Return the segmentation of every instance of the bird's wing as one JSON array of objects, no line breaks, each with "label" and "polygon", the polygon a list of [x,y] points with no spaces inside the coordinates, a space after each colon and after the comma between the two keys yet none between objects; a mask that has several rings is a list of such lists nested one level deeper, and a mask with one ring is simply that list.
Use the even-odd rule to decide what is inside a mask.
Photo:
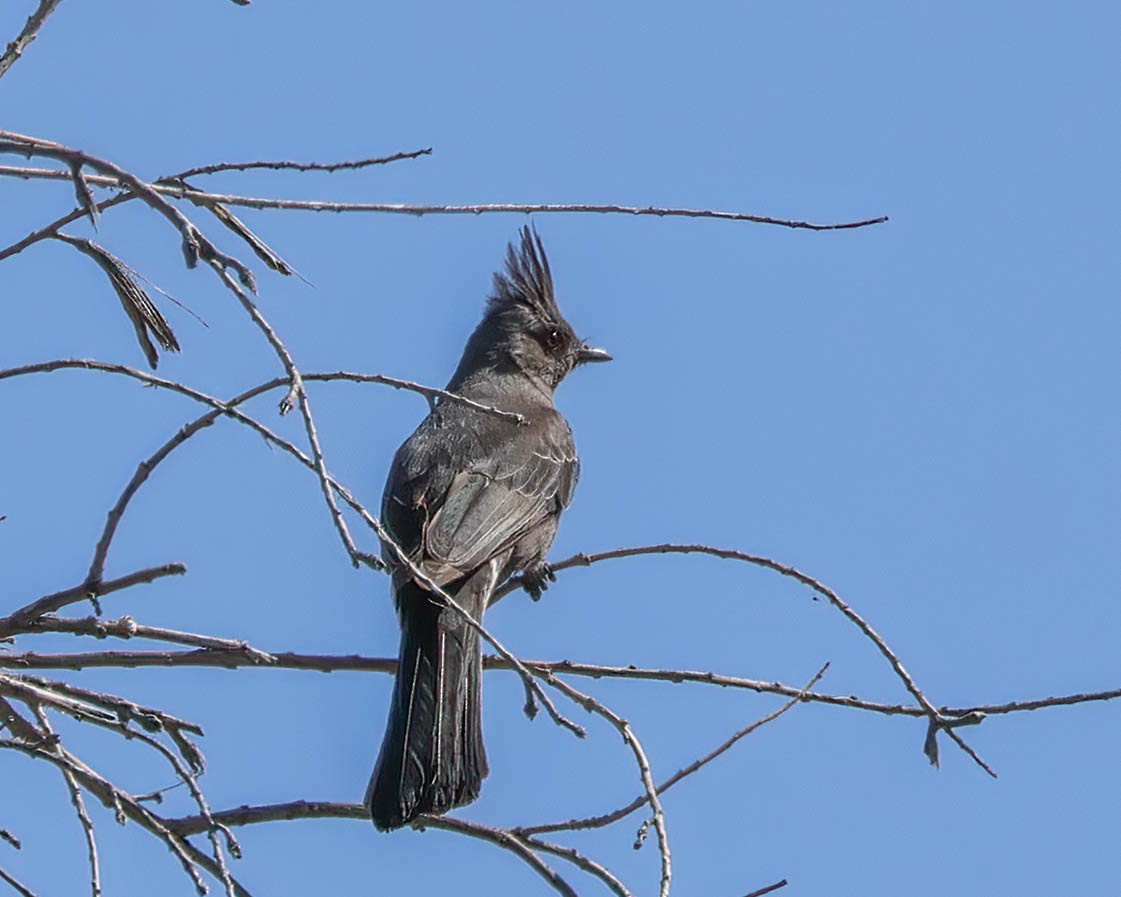
[{"label": "bird's wing", "polygon": [[455,474],[441,506],[429,523],[424,539],[426,555],[465,572],[473,570],[512,546],[546,519],[559,513],[570,501],[578,473],[578,462],[568,425],[558,418],[562,427],[550,427],[525,439],[517,439],[492,456]]},{"label": "bird's wing", "polygon": [[562,416],[553,414],[526,427],[514,427],[502,421],[479,421],[477,411],[471,427],[441,426],[429,433],[424,426],[401,448],[390,476],[383,502],[383,517],[393,536],[409,555],[439,581],[449,581],[474,570],[505,551],[548,517],[556,514],[571,501],[579,469],[571,431]]}]

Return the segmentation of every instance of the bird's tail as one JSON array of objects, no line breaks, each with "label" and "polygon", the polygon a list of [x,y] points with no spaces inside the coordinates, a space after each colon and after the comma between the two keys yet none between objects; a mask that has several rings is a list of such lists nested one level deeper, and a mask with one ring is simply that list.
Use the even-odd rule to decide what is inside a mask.
[{"label": "bird's tail", "polygon": [[398,667],[385,737],[365,798],[375,826],[381,830],[397,829],[423,813],[438,815],[476,799],[488,770],[481,730],[481,656],[478,636],[454,609],[437,606],[429,593],[408,582],[397,596],[401,614],[402,636]]}]

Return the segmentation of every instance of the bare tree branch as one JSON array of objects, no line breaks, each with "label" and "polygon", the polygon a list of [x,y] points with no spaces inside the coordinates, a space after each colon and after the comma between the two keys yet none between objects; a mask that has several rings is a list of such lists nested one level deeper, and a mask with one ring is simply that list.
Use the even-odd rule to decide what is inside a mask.
[{"label": "bare tree branch", "polygon": [[181,575],[186,572],[186,566],[180,563],[171,563],[156,567],[148,568],[108,582],[90,582],[43,597],[0,620],[0,638],[6,638],[36,618],[56,611],[71,604],[86,600],[94,601],[98,598],[140,584],[149,583],[166,576]]},{"label": "bare tree branch", "polygon": [[119,821],[123,822],[125,818],[131,819],[164,842],[179,860],[185,872],[191,879],[198,894],[202,897],[208,890],[196,867],[198,862],[190,854],[196,850],[184,838],[170,829],[160,817],[145,808],[132,797],[98,774],[60,746],[57,753],[40,746],[13,739],[0,739],[0,749],[7,749],[22,753],[31,758],[44,760],[61,769],[68,769],[83,788],[115,813]]},{"label": "bare tree branch", "polygon": [[[952,730],[953,722],[944,718],[920,689],[899,658],[877,631],[833,590],[817,579],[793,567],[764,556],[699,544],[665,544],[618,549],[592,555],[579,554],[559,563],[549,565],[549,569],[554,572],[574,567],[588,566],[601,561],[653,554],[703,554],[720,558],[739,561],[774,571],[807,586],[823,597],[853,623],[887,660],[904,685],[921,706],[929,720],[928,733],[924,743],[924,752],[933,765],[938,766],[937,732],[944,731],[990,776],[996,777],[995,772]],[[506,585],[495,592],[492,604],[519,587],[525,587],[525,576],[512,578]]]},{"label": "bare tree branch", "polygon": [[21,897],[38,897],[35,893],[20,882],[20,881],[0,867],[0,879],[9,885]]},{"label": "bare tree branch", "polygon": [[280,412],[282,416],[295,407],[299,407],[310,447],[315,471],[319,479],[321,490],[333,523],[355,568],[361,567],[364,557],[358,550],[336,501],[331,478],[328,473],[325,460],[302,376],[287,348],[256,305],[219,263],[212,262],[212,267],[262,332],[284,366],[290,381],[290,390],[280,404]]},{"label": "bare tree branch", "polygon": [[641,743],[628,722],[605,705],[590,696],[579,691],[550,673],[546,676],[548,681],[590,712],[598,715],[607,720],[619,733],[634,755],[645,793],[645,801],[650,804],[658,842],[661,864],[661,877],[658,897],[668,897],[672,875],[671,855],[664,813],[653,778],[649,760]]},{"label": "bare tree branch", "polygon": [[[375,383],[401,390],[414,392],[431,400],[444,400],[451,401],[523,426],[527,422],[523,415],[496,408],[446,390],[427,386],[411,381],[379,374],[368,374],[344,371],[302,374],[306,382],[344,381],[358,383]],[[167,380],[124,365],[87,359],[59,359],[53,361],[0,370],[0,380],[40,373],[46,373],[62,370],[86,370],[117,374],[140,380],[147,385],[168,389],[198,400],[202,394],[174,381]],[[291,386],[290,379],[278,377],[254,387],[226,404],[213,400],[222,406],[220,413],[249,399],[282,386]]]},{"label": "bare tree branch", "polygon": [[63,712],[84,712],[82,707],[75,708],[59,699],[69,697],[85,704],[103,708],[123,724],[134,720],[147,731],[186,732],[201,736],[204,732],[197,724],[177,717],[165,711],[141,705],[121,697],[98,692],[68,683],[24,674],[15,678],[5,677],[2,681],[9,686],[15,681],[21,696],[31,685],[38,689],[30,698],[55,707]]},{"label": "bare tree branch", "polygon": [[[920,707],[871,701],[850,695],[833,695],[810,691],[803,694],[798,687],[776,682],[721,675],[706,671],[643,668],[632,666],[586,664],[567,660],[548,662],[524,659],[523,664],[532,671],[582,676],[595,679],[610,678],[710,685],[797,698],[803,702],[818,703],[892,716],[926,718],[926,712]],[[238,650],[164,651],[108,651],[61,654],[14,653],[0,654],[0,669],[62,669],[77,670],[91,668],[195,667],[232,668],[263,666]],[[1116,689],[964,707],[941,706],[938,712],[948,719],[967,718],[968,722],[981,722],[985,717],[1087,703],[1111,701],[1121,697],[1120,689]],[[292,652],[268,652],[270,668],[327,672],[359,671],[394,674],[398,660],[354,655],[327,655]],[[502,657],[486,656],[484,662],[485,669],[512,670],[512,665]]]},{"label": "bare tree branch", "polygon": [[229,171],[246,171],[259,169],[333,172],[343,170],[353,170],[431,155],[433,151],[431,146],[413,151],[399,152],[389,155],[358,160],[327,163],[316,162],[304,163],[284,160],[280,161],[225,162],[191,168],[174,176],[174,180]]},{"label": "bare tree branch", "polygon": [[[217,823],[232,827],[276,821],[315,818],[336,818],[359,819],[369,824],[369,813],[362,804],[339,803],[301,800],[280,804],[249,806],[213,813],[212,818]],[[555,889],[566,897],[576,897],[576,893],[564,879],[546,864],[517,836],[506,830],[483,825],[452,817],[421,815],[416,822],[416,828],[450,831],[493,843],[515,854]],[[206,820],[199,815],[166,820],[168,828],[183,837],[206,830]]]},{"label": "bare tree branch", "polygon": [[[72,771],[65,767],[59,767],[86,841],[88,858],[90,869],[90,881],[91,897],[100,897],[102,892],[99,857],[94,826],[93,822],[86,809],[80,786]],[[50,735],[55,735],[46,712],[40,707],[35,707],[35,715],[42,729]]]},{"label": "bare tree branch", "polygon": [[763,897],[780,889],[787,886],[788,883],[786,879],[783,879],[773,884],[751,892],[745,895],[745,897]]},{"label": "bare tree branch", "polygon": [[92,616],[79,619],[45,616],[36,618],[22,629],[22,633],[47,632],[59,632],[90,636],[100,639],[111,637],[126,639],[136,638],[238,653],[255,664],[268,664],[276,661],[272,656],[253,647],[247,642],[144,625],[127,616],[114,620],[105,620]]},{"label": "bare tree branch", "polygon": [[47,18],[54,12],[61,0],[39,0],[38,6],[28,19],[19,35],[7,45],[5,52],[0,58],[0,78],[2,78],[21,56],[25,50],[36,38]]},{"label": "bare tree branch", "polygon": [[[764,224],[794,229],[821,231],[854,229],[885,223],[890,217],[884,216],[834,223],[821,223],[728,211],[651,206],[637,207],[597,203],[548,204],[534,203],[443,204],[360,203],[249,197],[242,195],[195,191],[171,184],[155,182],[147,185],[151,190],[169,196],[203,202],[260,209],[297,210],[319,212],[402,214],[410,216],[503,213],[527,214],[570,213],[618,214],[639,216],[703,218]],[[0,166],[0,175],[32,179],[69,179],[69,174],[48,169],[6,166]],[[86,176],[90,182],[104,186],[128,186],[110,176]],[[7,249],[0,252],[0,261],[10,253]]]},{"label": "bare tree branch", "polygon": [[563,858],[587,873],[599,879],[618,897],[634,897],[621,881],[608,869],[603,865],[582,854],[574,848],[549,842],[533,837],[514,835],[528,847],[535,851],[547,853]]},{"label": "bare tree branch", "polygon": [[[798,694],[777,710],[739,730],[713,750],[671,776],[654,790],[659,796],[682,780],[693,774],[728,750],[740,740],[763,726],[777,719],[802,700],[820,680],[828,668],[826,663]],[[533,835],[551,832],[604,827],[624,818],[650,802],[648,795],[642,794],[625,806],[608,814],[563,822],[519,827],[515,831],[520,835]]]},{"label": "bare tree branch", "polygon": [[[118,184],[127,188],[170,222],[182,236],[182,249],[187,266],[193,269],[200,258],[224,272],[228,269],[234,270],[242,284],[255,291],[255,279],[251,271],[239,260],[220,251],[204,236],[200,230],[173,205],[163,198],[154,187],[109,161],[55,142],[0,130],[0,153],[23,155],[29,158],[35,156],[60,160],[72,168],[88,166],[111,178]],[[91,183],[98,183],[97,177],[89,176],[86,180]]]}]

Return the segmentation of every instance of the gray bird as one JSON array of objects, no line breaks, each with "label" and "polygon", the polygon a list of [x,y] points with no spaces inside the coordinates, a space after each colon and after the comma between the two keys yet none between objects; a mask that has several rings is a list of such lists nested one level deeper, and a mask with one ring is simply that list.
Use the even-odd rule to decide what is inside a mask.
[{"label": "gray bird", "polygon": [[[570,425],[554,406],[554,391],[564,377],[581,363],[611,360],[609,353],[582,343],[556,306],[549,264],[536,231],[522,228],[520,246],[509,245],[505,273],[498,273],[482,320],[471,336],[447,389],[475,401],[523,416],[524,425],[455,402],[440,401],[396,454],[385,486],[381,517],[391,536],[415,565],[480,622],[497,585],[517,571],[524,571],[527,590],[536,597],[552,575],[544,560],[554,538],[562,510],[571,502],[580,469]],[[388,549],[382,553],[390,568],[401,631],[399,662],[385,736],[365,799],[376,827],[387,831],[407,824],[420,814],[439,814],[476,800],[488,769],[481,729],[481,649],[478,636],[442,598],[420,585]]]}]

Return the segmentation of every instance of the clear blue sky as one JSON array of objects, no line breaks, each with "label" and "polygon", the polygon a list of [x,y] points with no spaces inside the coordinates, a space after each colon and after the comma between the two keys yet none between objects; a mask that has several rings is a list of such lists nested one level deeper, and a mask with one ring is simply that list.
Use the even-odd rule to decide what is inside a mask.
[{"label": "clear blue sky", "polygon": [[[569,320],[617,361],[575,374],[558,395],[580,445],[585,471],[552,556],[660,541],[701,541],[775,556],[831,583],[886,636],[935,703],[959,705],[1117,687],[1121,681],[1121,434],[1117,239],[1121,12],[1115,4],[569,4],[169,3],[65,1],[0,87],[1,126],[79,146],[151,178],[209,161],[272,158],[335,160],[433,146],[433,157],[351,175],[224,174],[209,186],[254,195],[406,202],[601,202],[717,208],[824,221],[891,215],[890,224],[853,232],[813,233],[725,222],[576,215],[536,215]],[[786,876],[789,897],[1110,894],[1119,884],[1121,709],[1103,703],[993,719],[963,733],[1001,775],[994,782],[948,745],[940,772],[925,763],[921,723],[815,706],[800,706],[667,796],[677,894],[733,897]],[[105,599],[105,615],[248,640],[264,649],[393,655],[397,636],[385,578],[349,568],[311,477],[243,428],[220,422],[161,467],[130,510],[109,560],[108,576],[181,559],[188,576]],[[710,558],[626,560],[565,574],[539,605],[515,595],[487,623],[523,657],[700,669],[800,684],[831,660],[822,690],[898,702],[907,696],[881,657],[831,608],[778,577]],[[261,272],[261,305],[306,371],[352,369],[446,383],[520,215],[412,218],[247,211],[242,216],[316,285]],[[199,411],[185,400],[96,374],[62,373],[1,384],[0,575],[7,608],[81,581],[105,514],[139,461]],[[104,670],[73,677],[203,723],[213,805],[361,797],[384,725],[387,676],[269,671]],[[245,828],[238,873],[257,894],[546,894],[545,886],[505,852],[440,832],[379,835],[363,823],[327,820]],[[493,772],[467,818],[509,826],[607,810],[633,797],[637,779],[617,734],[593,720],[587,743],[521,713],[518,681],[495,672],[487,676],[485,728]],[[0,265],[0,367],[73,356],[144,365],[128,324],[98,270],[67,246],[46,243]],[[185,350],[159,372],[224,397],[279,373],[275,357],[209,272],[183,269],[176,236],[136,202],[106,214],[98,239],[207,319],[209,330],[164,302]],[[697,686],[576,680],[632,720],[662,779],[779,700]],[[25,840],[19,855],[0,842],[0,864],[47,895],[87,888],[82,837],[53,768],[4,755],[0,822]],[[331,470],[375,508],[392,452],[426,411],[421,398],[377,387],[327,384],[310,390]],[[190,893],[189,884],[164,848],[96,806],[108,894]],[[0,246],[72,208],[70,185],[0,180]],[[110,737],[66,730],[86,759],[137,793],[170,784],[167,770]],[[647,895],[657,886],[657,850],[631,851],[633,822],[573,839]],[[15,35],[34,3],[9,0],[0,9],[0,45]],[[276,419],[271,397],[253,411],[294,439],[300,422]],[[245,253],[202,212],[190,212],[225,248]],[[36,650],[111,647],[60,637]],[[190,812],[187,796],[174,792],[163,812]]]}]

